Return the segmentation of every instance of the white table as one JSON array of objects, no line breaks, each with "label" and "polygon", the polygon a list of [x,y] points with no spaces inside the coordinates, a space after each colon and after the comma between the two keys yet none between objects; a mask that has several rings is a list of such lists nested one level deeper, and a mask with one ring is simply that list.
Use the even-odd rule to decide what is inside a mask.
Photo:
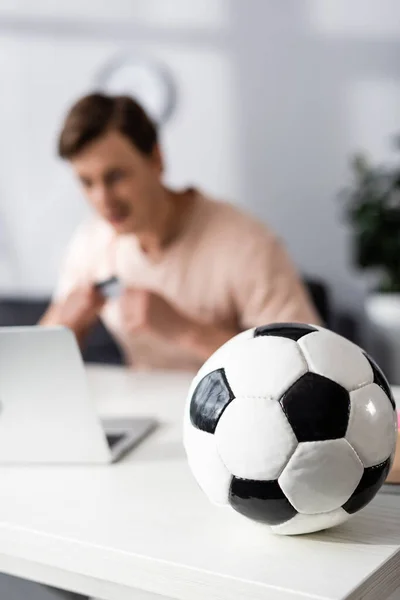
[{"label": "white table", "polygon": [[400,584],[400,497],[380,493],[372,505],[344,525],[334,530],[304,537],[275,537],[264,527],[251,522],[230,510],[213,507],[198,489],[186,465],[180,438],[182,409],[190,377],[185,374],[134,374],[115,367],[89,369],[89,377],[101,415],[155,415],[164,423],[155,434],[122,462],[110,467],[17,467],[0,469],[0,571],[20,577],[107,600],[152,600],[161,597],[195,600],[281,600],[386,599]]}]

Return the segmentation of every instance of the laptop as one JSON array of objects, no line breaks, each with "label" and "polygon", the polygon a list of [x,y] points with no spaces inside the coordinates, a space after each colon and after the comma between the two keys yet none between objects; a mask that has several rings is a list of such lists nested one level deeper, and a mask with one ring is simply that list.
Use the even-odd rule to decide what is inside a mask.
[{"label": "laptop", "polygon": [[156,421],[152,418],[122,418],[99,420],[89,389],[84,364],[74,334],[66,327],[0,327],[0,464],[26,464],[30,463],[67,464],[108,464],[116,461],[140,442],[156,427]]}]

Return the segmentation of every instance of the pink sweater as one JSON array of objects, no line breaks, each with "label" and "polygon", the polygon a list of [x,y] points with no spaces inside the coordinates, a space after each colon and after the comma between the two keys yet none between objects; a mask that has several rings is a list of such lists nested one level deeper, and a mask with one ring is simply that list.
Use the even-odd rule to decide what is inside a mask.
[{"label": "pink sweater", "polygon": [[[97,217],[81,226],[71,242],[56,295],[61,298],[74,287],[83,283],[100,281],[114,275],[125,285],[151,290],[161,295],[180,311],[198,322],[211,323],[240,330],[272,322],[299,322],[318,323],[319,319],[299,278],[283,246],[266,227],[229,204],[215,201],[196,192],[194,207],[183,233],[165,251],[157,262],[151,262],[142,251],[134,235],[115,236],[110,226]],[[129,336],[122,326],[118,300],[110,300],[104,307],[101,318],[122,348],[128,362],[138,368],[161,368],[198,369],[202,361],[181,348],[149,335]]]}]

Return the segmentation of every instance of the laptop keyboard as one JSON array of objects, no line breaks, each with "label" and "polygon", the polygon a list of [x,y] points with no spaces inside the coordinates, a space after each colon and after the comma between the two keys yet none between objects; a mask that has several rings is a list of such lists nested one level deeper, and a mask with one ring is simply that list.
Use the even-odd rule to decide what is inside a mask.
[{"label": "laptop keyboard", "polygon": [[112,449],[118,442],[124,438],[124,435],[122,434],[111,434],[107,433],[106,436],[107,441],[110,449]]}]

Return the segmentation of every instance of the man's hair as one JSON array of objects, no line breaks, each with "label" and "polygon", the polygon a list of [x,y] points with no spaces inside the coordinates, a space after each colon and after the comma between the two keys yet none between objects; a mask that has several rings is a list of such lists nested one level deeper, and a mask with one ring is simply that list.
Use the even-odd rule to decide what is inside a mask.
[{"label": "man's hair", "polygon": [[65,159],[72,159],[82,151],[89,144],[111,130],[117,131],[124,135],[143,155],[150,155],[158,141],[157,130],[155,125],[140,105],[129,96],[110,96],[99,93],[93,93],[82,98],[73,105],[66,118],[59,137],[58,146],[58,155]]}]

